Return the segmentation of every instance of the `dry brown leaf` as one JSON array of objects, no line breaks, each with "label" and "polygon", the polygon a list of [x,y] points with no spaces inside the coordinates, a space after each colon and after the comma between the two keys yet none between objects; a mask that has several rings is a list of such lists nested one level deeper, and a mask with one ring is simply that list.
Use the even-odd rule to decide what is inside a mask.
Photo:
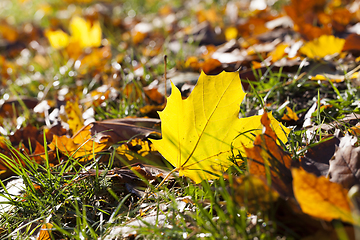
[{"label": "dry brown leaf", "polygon": [[335,182],[341,184],[344,188],[350,189],[354,185],[360,183],[360,147],[355,147],[351,145],[348,145],[343,147],[339,147],[335,153],[333,158],[330,161],[330,165],[328,175],[330,181]]},{"label": "dry brown leaf", "polygon": [[91,135],[97,137],[94,139],[98,142],[100,142],[102,138],[106,138],[113,143],[117,143],[119,142],[126,141],[134,137],[146,137],[152,133],[156,132],[158,133],[159,131],[150,127],[160,123],[160,119],[144,118],[126,118],[122,119],[113,119],[94,122],[87,125],[80,129],[79,132],[74,135],[73,138],[83,131],[87,131],[91,132]]},{"label": "dry brown leaf", "polygon": [[17,99],[10,99],[6,101],[1,105],[0,110],[0,116],[5,117],[10,117],[17,116],[21,115],[22,109],[23,111],[22,104],[23,104],[29,109],[33,109],[39,102],[36,98],[24,97],[23,98]]},{"label": "dry brown leaf", "polygon": [[18,30],[14,27],[9,25],[6,21],[2,21],[0,24],[0,32],[1,36],[9,42],[13,43],[14,42],[18,39],[19,35]]},{"label": "dry brown leaf", "polygon": [[207,59],[201,64],[203,72],[205,73],[208,74],[218,74],[223,70],[221,62],[215,59],[211,58]]},{"label": "dry brown leaf", "polygon": [[315,146],[308,149],[304,156],[300,159],[301,165],[302,168],[308,172],[311,173],[315,174],[317,176],[325,176],[328,174],[329,166],[329,162],[330,160],[333,156],[335,152],[336,147],[340,142],[338,138],[336,137],[331,137],[333,138],[326,139]]}]

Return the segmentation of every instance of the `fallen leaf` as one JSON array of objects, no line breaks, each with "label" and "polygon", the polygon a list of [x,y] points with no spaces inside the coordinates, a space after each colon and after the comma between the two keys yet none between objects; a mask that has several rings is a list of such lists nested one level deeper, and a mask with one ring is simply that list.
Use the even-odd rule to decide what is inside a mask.
[{"label": "fallen leaf", "polygon": [[216,73],[216,74],[222,71],[223,70],[222,65],[222,64],[219,60],[211,58],[207,59],[201,64],[202,71],[203,70],[205,74],[212,74]]},{"label": "fallen leaf", "polygon": [[52,239],[51,235],[53,224],[49,223],[46,223],[42,225],[41,229],[38,234],[36,240],[50,240]]},{"label": "fallen leaf", "polygon": [[280,43],[282,44],[277,45],[275,49],[269,53],[268,52],[268,57],[271,57],[272,62],[275,62],[281,59],[287,54],[285,50],[289,48],[289,45],[285,43]]},{"label": "fallen leaf", "polygon": [[165,108],[165,104],[161,104],[163,105],[147,105],[139,109],[140,113],[144,116],[152,117],[156,117],[158,116],[157,112],[160,111],[161,111]]},{"label": "fallen leaf", "polygon": [[153,146],[151,142],[137,138],[135,138],[130,141],[122,144],[118,147],[116,149],[116,153],[123,159],[121,160],[126,162],[131,161],[135,161],[141,163],[146,163],[154,165],[160,165],[164,166],[164,164],[161,157]]},{"label": "fallen leaf", "polygon": [[51,46],[55,49],[60,49],[64,48],[69,45],[69,40],[70,36],[66,33],[61,30],[56,30],[54,31],[49,29],[45,31],[45,35],[48,39],[50,43]]},{"label": "fallen leaf", "polygon": [[16,41],[18,39],[19,35],[19,34],[16,28],[10,25],[5,21],[1,21],[3,22],[0,22],[0,34],[1,34],[3,38],[12,43]]},{"label": "fallen leaf", "polygon": [[100,152],[105,149],[108,145],[106,140],[104,139],[100,142],[95,142],[92,137],[85,132],[83,134],[79,133],[75,138],[69,138],[65,135],[61,136],[54,135],[52,141],[49,145],[50,149],[54,150],[58,149],[61,152],[67,156],[74,158],[84,157],[84,161],[86,161],[93,158],[93,154]]},{"label": "fallen leaf", "polygon": [[[250,132],[254,134],[261,132],[260,116],[238,119],[239,105],[246,94],[242,90],[241,83],[238,72],[223,72],[215,76],[208,76],[202,72],[194,89],[190,95],[186,100],[182,100],[180,92],[172,83],[172,93],[167,100],[167,104],[164,110],[159,113],[162,122],[161,126],[162,134],[162,140],[151,140],[156,148],[179,172],[180,176],[184,175],[189,177],[197,183],[201,182],[204,179],[210,179],[217,178],[225,170],[233,164],[228,158],[232,152],[231,146],[238,150],[243,152],[245,147],[251,146],[252,140]],[[288,130],[279,123],[270,115],[272,125],[275,131],[281,140],[286,143]]]},{"label": "fallen leaf", "polygon": [[144,118],[125,118],[121,119],[112,119],[94,122],[89,124],[85,126],[76,133],[72,138],[76,138],[80,133],[84,133],[86,132],[92,136],[95,136],[95,142],[101,142],[103,138],[112,143],[116,143],[126,141],[134,137],[146,137],[153,133],[157,133],[159,131],[154,128],[150,128],[160,123],[160,119]]},{"label": "fallen leaf", "polygon": [[78,130],[84,126],[84,121],[82,117],[82,112],[80,109],[78,101],[73,102],[69,101],[66,103],[65,110],[68,119],[67,122],[69,125],[69,127],[72,131],[72,133],[76,133]]},{"label": "fallen leaf", "polygon": [[333,156],[335,152],[336,147],[340,142],[337,137],[333,137],[327,139],[308,149],[303,157],[300,158],[301,167],[308,172],[314,174],[319,177],[320,176],[325,176],[328,174],[329,166],[329,161]]},{"label": "fallen leaf", "polygon": [[257,176],[265,182],[269,184],[268,179],[271,178],[271,186],[279,192],[283,197],[292,196],[291,188],[292,178],[290,168],[292,166],[293,162],[289,153],[284,152],[277,142],[278,137],[275,131],[269,126],[272,124],[266,112],[265,111],[260,121],[265,128],[265,133],[257,135],[254,141],[254,147],[245,147],[245,154],[248,158],[249,172],[254,175]]},{"label": "fallen leaf", "polygon": [[202,9],[196,12],[197,18],[199,23],[206,21],[210,22],[210,23],[215,25],[221,21],[221,17],[219,15],[217,8],[214,6],[210,7],[212,8],[206,10]]},{"label": "fallen leaf", "polygon": [[188,57],[184,64],[185,68],[190,68],[194,70],[195,71],[196,71],[200,70],[201,66],[201,63],[199,63],[199,59],[197,57],[193,56],[189,57]]},{"label": "fallen leaf", "polygon": [[154,88],[144,87],[143,90],[146,97],[146,99],[147,103],[154,102],[158,104],[163,104],[165,100],[165,99],[164,95],[159,92],[157,88],[153,87]]},{"label": "fallen leaf", "polygon": [[284,115],[281,119],[285,121],[291,121],[291,120],[295,121],[299,120],[299,117],[297,115],[290,107],[286,106],[287,113],[285,114]]},{"label": "fallen leaf", "polygon": [[323,58],[328,55],[333,55],[331,54],[339,53],[342,51],[345,41],[346,40],[342,39],[336,37],[332,35],[322,35],[322,36],[312,41],[305,43],[305,45],[301,47],[299,51],[303,54],[310,58],[316,59],[317,58]]},{"label": "fallen leaf", "polygon": [[91,49],[91,52],[80,59],[79,59],[81,64],[79,65],[78,69],[77,69],[79,73],[84,75],[91,71],[98,72],[99,72],[103,71],[104,67],[108,61],[111,57],[111,49],[109,45],[107,45],[100,48],[97,48]]},{"label": "fallen leaf", "polygon": [[318,177],[301,169],[292,168],[293,182],[293,189],[295,197],[301,207],[302,211],[314,217],[329,221],[336,219],[339,219],[345,222],[351,223],[355,223],[352,214],[350,201],[348,197],[348,191],[341,186],[340,184],[328,181],[330,180],[323,176]]},{"label": "fallen leaf", "polygon": [[239,177],[234,177],[231,187],[235,192],[234,196],[236,203],[242,206],[246,206],[250,212],[256,212],[260,209],[265,211],[272,207],[274,202],[278,199],[279,195],[276,191],[270,188],[266,183],[256,176],[252,175],[243,175]]},{"label": "fallen leaf", "polygon": [[132,39],[134,44],[137,45],[142,42],[144,41],[144,40],[148,35],[148,33],[146,33],[139,31],[133,31],[132,34]]},{"label": "fallen leaf", "polygon": [[236,27],[229,27],[225,29],[225,34],[224,32],[226,40],[229,41],[233,39],[236,39],[238,35],[238,31]]},{"label": "fallen leaf", "polygon": [[70,41],[77,42],[79,42],[81,47],[83,48],[90,47],[98,47],[101,45],[102,35],[100,24],[98,21],[96,21],[92,23],[88,21],[83,18],[76,16],[74,17],[73,17],[70,23],[69,27],[71,34],[71,36]]},{"label": "fallen leaf", "polygon": [[1,105],[0,110],[0,116],[5,117],[11,117],[20,115],[20,112],[24,110],[23,106],[24,107],[25,106],[29,109],[33,109],[39,102],[36,98],[24,97],[23,98],[15,99],[10,99],[6,101]]},{"label": "fallen leaf", "polygon": [[299,32],[308,40],[312,40],[321,36],[322,35],[328,35],[332,34],[331,24],[313,24],[316,23],[320,23],[319,14],[324,12],[326,1],[324,0],[318,0],[314,1],[308,0],[304,1],[300,0],[292,0],[290,5],[284,7],[284,9],[288,15],[294,22],[294,30]]},{"label": "fallen leaf", "polygon": [[355,147],[350,144],[349,145],[343,146],[338,147],[333,157],[329,162],[329,167],[328,176],[331,182],[335,182],[341,184],[344,188],[349,189],[354,185],[360,183],[360,147]]},{"label": "fallen leaf", "polygon": [[355,52],[355,53],[360,51],[359,40],[360,42],[360,35],[358,34],[353,33],[349,35],[348,35],[346,39],[342,50],[343,51]]}]

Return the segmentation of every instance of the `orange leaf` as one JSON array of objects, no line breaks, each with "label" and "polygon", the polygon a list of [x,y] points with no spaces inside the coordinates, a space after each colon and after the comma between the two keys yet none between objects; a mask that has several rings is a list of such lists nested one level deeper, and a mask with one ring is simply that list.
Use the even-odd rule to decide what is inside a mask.
[{"label": "orange leaf", "polygon": [[44,224],[43,224],[39,233],[36,239],[37,240],[49,240],[53,239],[51,237],[51,230],[52,232],[51,228],[54,226],[50,223],[46,223]]},{"label": "orange leaf", "polygon": [[250,173],[261,178],[263,181],[267,182],[267,176],[271,176],[271,183],[274,188],[281,194],[287,196],[292,195],[291,190],[291,175],[290,168],[292,164],[292,160],[289,154],[283,151],[280,146],[277,145],[277,136],[273,129],[270,126],[271,122],[267,115],[266,111],[261,118],[261,122],[265,128],[265,133],[258,135],[255,139],[253,148],[245,148],[246,155],[248,158],[249,169]]},{"label": "orange leaf", "polygon": [[343,47],[342,51],[360,51],[360,47],[359,43],[360,39],[360,35],[353,33],[352,33],[345,39],[345,43]]},{"label": "orange leaf", "polygon": [[18,31],[16,29],[5,22],[1,22],[3,23],[0,23],[0,33],[4,39],[11,43],[15,42],[19,37]]},{"label": "orange leaf", "polygon": [[282,120],[289,121],[293,120],[295,121],[299,120],[299,117],[297,115],[290,107],[286,106],[287,112],[287,114],[284,114],[283,118],[282,116]]},{"label": "orange leaf", "polygon": [[289,45],[284,43],[280,43],[282,44],[277,45],[275,49],[268,54],[268,57],[272,57],[272,62],[275,62],[283,58],[286,54],[285,50],[289,47]]},{"label": "orange leaf", "polygon": [[216,70],[216,69],[221,67],[222,65],[220,61],[216,59],[210,58],[208,59],[206,59],[202,65],[202,68],[205,74],[210,74],[211,72]]},{"label": "orange leaf", "polygon": [[318,218],[328,221],[335,219],[339,219],[345,222],[354,223],[354,219],[353,219],[350,206],[351,206],[348,196],[348,191],[341,186],[340,184],[331,182],[326,177],[322,176],[318,177],[301,169],[292,168],[293,182],[293,188],[294,194],[303,212],[312,216]]},{"label": "orange leaf", "polygon": [[[54,135],[53,140],[49,146],[54,151],[57,147],[59,151],[68,156],[72,156],[74,158],[83,157],[87,160],[91,159],[93,153],[97,153],[101,151],[108,146],[105,140],[99,143],[96,142],[91,138],[89,130],[85,128],[83,134],[78,133],[74,139],[70,138],[66,136],[60,136]],[[86,133],[89,132],[89,134]]]}]

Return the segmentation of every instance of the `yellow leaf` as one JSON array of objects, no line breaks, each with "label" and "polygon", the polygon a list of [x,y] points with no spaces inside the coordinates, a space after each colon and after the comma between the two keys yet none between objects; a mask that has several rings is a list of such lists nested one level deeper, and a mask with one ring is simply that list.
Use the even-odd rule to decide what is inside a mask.
[{"label": "yellow leaf", "polygon": [[[159,113],[161,119],[162,139],[158,140],[152,140],[154,146],[171,164],[175,166],[180,175],[184,175],[189,177],[197,183],[201,182],[204,179],[211,179],[216,178],[233,163],[227,158],[232,154],[231,144],[234,148],[243,152],[245,147],[252,146],[252,137],[251,133],[255,134],[261,133],[262,126],[260,120],[262,116],[256,116],[239,119],[238,117],[240,104],[245,96],[241,83],[238,72],[223,72],[218,75],[211,76],[201,73],[199,80],[192,93],[186,100],[182,100],[180,92],[172,83],[172,95],[168,98],[165,110]],[[286,142],[286,128],[276,121],[270,113],[271,124],[281,141]]]},{"label": "yellow leaf", "polygon": [[229,41],[233,39],[236,39],[238,35],[238,31],[237,28],[233,27],[230,27],[226,28],[224,33],[225,35],[226,40]]},{"label": "yellow leaf", "polygon": [[70,28],[71,36],[71,41],[78,42],[79,42],[81,47],[83,48],[90,47],[99,47],[101,44],[102,33],[99,21],[95,21],[92,26],[90,22],[80,17],[76,16],[76,17],[72,18],[69,28]]},{"label": "yellow leaf", "polygon": [[277,45],[275,49],[268,54],[268,57],[272,56],[272,62],[275,62],[283,58],[286,54],[286,50],[289,46],[289,45],[285,43],[280,43],[282,44]]},{"label": "yellow leaf", "polygon": [[77,101],[75,102],[68,101],[66,104],[65,109],[68,119],[67,123],[69,124],[69,128],[71,129],[73,134],[74,134],[80,129],[84,126],[84,121],[82,117],[82,113],[79,107],[79,105]]},{"label": "yellow leaf", "polygon": [[53,30],[46,30],[45,32],[45,36],[47,37],[49,41],[51,46],[56,49],[61,49],[65,47],[69,44],[69,35],[64,32],[61,30],[51,31]]},{"label": "yellow leaf", "polygon": [[341,39],[336,37],[332,35],[322,35],[322,36],[312,41],[308,42],[303,46],[300,48],[300,52],[310,58],[322,58],[328,55],[330,55],[341,52],[345,43],[345,39]]},{"label": "yellow leaf", "polygon": [[330,182],[325,176],[318,177],[301,169],[292,169],[293,181],[293,188],[294,194],[303,212],[317,218],[320,218],[329,221],[335,219],[339,219],[346,222],[354,223],[352,216],[350,205],[350,201],[347,195],[348,191],[339,184],[338,183]]}]

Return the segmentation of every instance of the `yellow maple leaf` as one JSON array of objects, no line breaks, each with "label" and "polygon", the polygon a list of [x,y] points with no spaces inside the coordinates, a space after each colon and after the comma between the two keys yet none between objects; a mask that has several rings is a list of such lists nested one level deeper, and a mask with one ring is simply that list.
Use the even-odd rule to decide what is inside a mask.
[{"label": "yellow maple leaf", "polygon": [[310,58],[322,58],[328,55],[330,55],[341,52],[345,43],[345,39],[341,39],[336,37],[332,35],[322,35],[322,36],[318,38],[308,42],[303,46],[300,48],[300,52]]},{"label": "yellow maple leaf", "polygon": [[49,29],[45,31],[45,35],[48,39],[52,47],[56,49],[61,49],[66,47],[70,45],[76,45],[80,46],[80,49],[88,47],[99,47],[101,44],[102,36],[102,32],[99,21],[96,21],[92,24],[88,21],[78,16],[76,16],[71,19],[69,27],[70,32],[71,36],[61,30],[51,30]]},{"label": "yellow maple leaf", "polygon": [[[184,175],[189,177],[197,183],[201,182],[204,179],[210,179],[217,178],[224,171],[233,164],[228,158],[232,152],[231,145],[236,149],[244,152],[244,147],[250,147],[253,143],[252,136],[261,133],[262,125],[260,121],[261,116],[255,116],[239,119],[238,117],[240,104],[245,96],[241,83],[238,72],[223,72],[216,76],[211,76],[201,73],[199,80],[192,93],[186,100],[182,100],[180,92],[172,83],[172,94],[167,100],[167,104],[165,109],[159,113],[161,120],[162,139],[158,140],[151,140],[155,148],[174,166],[176,171],[179,171],[179,176]],[[286,142],[289,130],[280,123],[275,120],[273,116],[269,114],[271,125],[281,141]]]},{"label": "yellow maple leaf", "polygon": [[56,49],[61,49],[65,47],[69,44],[69,35],[61,30],[54,30],[56,31],[50,30],[46,30],[45,32],[45,36],[47,37],[49,41],[51,46]]},{"label": "yellow maple leaf", "polygon": [[71,20],[69,28],[71,33],[71,41],[77,41],[79,42],[81,47],[83,48],[88,47],[99,47],[101,44],[102,31],[101,30],[100,23],[97,21],[94,22],[92,26],[90,22],[80,17],[76,16]]}]

